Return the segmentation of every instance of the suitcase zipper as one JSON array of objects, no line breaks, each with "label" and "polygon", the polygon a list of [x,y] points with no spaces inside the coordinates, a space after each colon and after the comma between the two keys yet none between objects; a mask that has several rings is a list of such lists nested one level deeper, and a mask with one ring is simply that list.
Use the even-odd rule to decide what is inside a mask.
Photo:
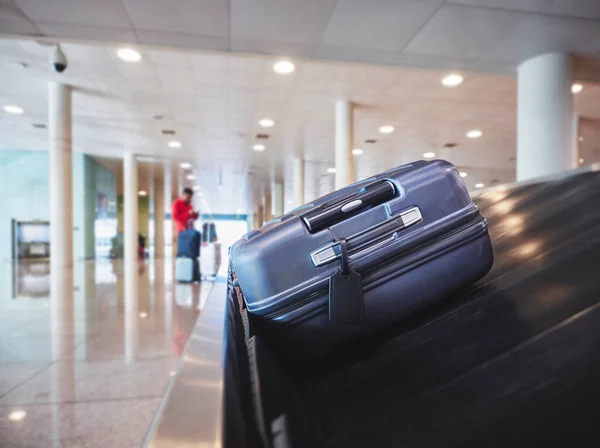
[{"label": "suitcase zipper", "polygon": [[[404,252],[399,256],[365,271],[364,275],[365,277],[374,270],[384,268],[398,261],[399,260],[426,248],[432,246],[466,230],[479,222],[486,219],[479,215],[477,216],[458,228],[451,231],[432,240],[418,246],[406,252]],[[326,287],[316,291],[303,300],[275,312],[261,316],[268,319],[273,319],[298,309],[312,302],[314,298],[322,296],[328,292],[328,288]],[[363,283],[363,287],[367,286],[378,279],[370,279]]]}]

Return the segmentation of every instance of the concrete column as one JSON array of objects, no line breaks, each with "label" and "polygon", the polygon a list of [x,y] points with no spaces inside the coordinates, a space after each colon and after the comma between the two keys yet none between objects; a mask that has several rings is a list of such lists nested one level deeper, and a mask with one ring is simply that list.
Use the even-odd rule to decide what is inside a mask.
[{"label": "concrete column", "polygon": [[273,203],[272,212],[275,217],[281,217],[284,213],[284,185],[280,182],[276,182],[273,186]]},{"label": "concrete column", "polygon": [[573,143],[573,96],[571,90],[573,79],[573,66],[571,54],[551,53],[534,57],[520,64],[518,68],[518,103],[517,126],[517,180],[521,181],[575,168],[578,160]]},{"label": "concrete column", "polygon": [[335,105],[335,165],[336,171],[335,184],[335,188],[339,189],[355,182],[355,177],[352,150],[353,148],[353,105],[350,101],[344,100],[338,100]]},{"label": "concrete column", "polygon": [[163,259],[165,255],[165,194],[164,180],[159,173],[158,177],[154,182],[154,193],[153,197],[154,205],[153,203],[154,213],[154,259]]},{"label": "concrete column", "polygon": [[138,254],[137,256],[138,236],[138,182],[137,163],[135,154],[131,152],[126,152],[124,159],[124,253],[125,290],[126,307],[134,305],[128,301],[137,301]]},{"label": "concrete column", "polygon": [[272,200],[272,192],[270,183],[266,189],[265,188],[264,195],[264,205],[265,221],[268,222],[272,220],[273,219]]},{"label": "concrete column", "polygon": [[[172,167],[170,162],[166,162],[164,168],[164,209],[166,213],[171,214],[172,198]],[[172,216],[165,224],[165,234],[169,237],[169,242],[165,237],[165,241],[167,244],[167,248],[172,250],[173,244],[173,239],[174,233]],[[171,252],[165,251],[165,256],[172,255]]]},{"label": "concrete column", "polygon": [[263,205],[259,205],[257,211],[257,218],[258,224],[257,228],[261,227],[264,223],[265,221],[264,217],[265,217],[264,211],[264,207]]},{"label": "concrete column", "polygon": [[300,158],[295,158],[293,161],[293,189],[294,193],[293,206],[295,208],[300,206],[304,204],[304,176],[305,172],[304,165],[304,160]]},{"label": "concrete column", "polygon": [[51,269],[60,269],[72,267],[73,263],[73,212],[72,203],[73,199],[72,182],[72,91],[71,86],[50,81],[49,86],[49,196]]},{"label": "concrete column", "polygon": [[581,143],[580,138],[582,135],[581,129],[581,125],[582,117],[578,115],[573,115],[572,136],[572,148],[571,155],[573,159],[572,162],[573,166],[577,167],[581,165],[579,162],[581,155]]}]

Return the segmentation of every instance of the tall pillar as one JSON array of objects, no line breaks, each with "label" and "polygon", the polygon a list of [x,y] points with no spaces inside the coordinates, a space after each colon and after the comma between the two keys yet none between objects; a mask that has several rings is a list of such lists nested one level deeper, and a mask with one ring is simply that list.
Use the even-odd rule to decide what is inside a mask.
[{"label": "tall pillar", "polygon": [[257,218],[258,224],[257,228],[261,227],[264,223],[265,221],[264,216],[265,218],[264,211],[264,207],[263,205],[259,205],[257,211]]},{"label": "tall pillar", "polygon": [[125,288],[126,308],[136,306],[137,295],[138,259],[137,251],[138,241],[138,186],[137,163],[135,154],[131,152],[126,152],[124,158],[124,256]]},{"label": "tall pillar", "polygon": [[272,200],[272,192],[270,183],[266,189],[265,188],[264,195],[264,207],[265,221],[268,222],[272,220],[273,219]]},{"label": "tall pillar", "polygon": [[582,117],[578,115],[573,115],[572,136],[572,144],[571,142],[572,149],[571,154],[572,160],[572,164],[576,167],[580,165],[579,161],[581,156],[581,142],[580,138],[582,138],[581,125]]},{"label": "tall pillar", "polygon": [[279,182],[275,182],[273,186],[273,201],[272,212],[275,217],[281,217],[284,213],[284,187],[283,183]]},{"label": "tall pillar", "polygon": [[571,90],[573,79],[573,66],[571,54],[551,53],[534,57],[520,64],[518,68],[518,103],[517,126],[517,180],[521,181],[558,172],[576,167],[577,155],[572,154],[575,149],[573,143],[573,96]]},{"label": "tall pillar", "polygon": [[72,267],[73,263],[73,212],[72,203],[73,199],[72,182],[72,91],[71,86],[53,82],[49,82],[49,197],[51,270]]},{"label": "tall pillar", "polygon": [[154,259],[163,259],[165,255],[165,197],[164,195],[165,191],[164,180],[159,173],[158,177],[154,182],[154,193],[153,197],[154,219]]},{"label": "tall pillar", "polygon": [[[172,168],[171,163],[167,161],[164,167],[164,209],[170,216],[171,212],[172,196]],[[168,248],[172,250],[173,244],[173,238],[174,234],[172,217],[165,224],[165,241],[167,244]],[[172,255],[165,251],[165,255]],[[167,242],[167,236],[169,239]]]},{"label": "tall pillar", "polygon": [[355,181],[353,158],[352,149],[353,151],[353,105],[350,101],[344,100],[338,100],[335,105],[335,165],[336,171],[335,184],[335,188],[339,189],[348,185]]},{"label": "tall pillar", "polygon": [[293,207],[295,208],[300,206],[304,204],[304,176],[305,172],[304,165],[304,160],[300,158],[295,158],[293,161],[293,186],[294,198]]}]

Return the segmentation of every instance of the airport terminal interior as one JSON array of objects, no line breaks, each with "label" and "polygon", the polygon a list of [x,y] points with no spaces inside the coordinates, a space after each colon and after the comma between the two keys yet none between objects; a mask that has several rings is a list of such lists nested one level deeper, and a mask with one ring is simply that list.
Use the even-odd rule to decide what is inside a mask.
[{"label": "airport terminal interior", "polygon": [[[600,355],[600,0],[0,0],[0,448],[49,447],[293,447],[598,446]],[[466,243],[445,243],[471,226],[451,207],[465,200],[493,249],[493,265],[459,285],[459,277],[485,259],[485,249],[465,252]],[[334,294],[337,271],[318,277],[337,263],[346,286],[356,273],[360,282],[360,322],[337,326],[335,310],[356,298],[355,290]],[[375,291],[385,290],[387,315],[375,326]],[[444,213],[445,233],[426,233]],[[374,202],[375,188],[391,188],[391,196]],[[371,255],[397,249],[378,266]],[[193,255],[184,255],[190,236],[196,244]]]}]

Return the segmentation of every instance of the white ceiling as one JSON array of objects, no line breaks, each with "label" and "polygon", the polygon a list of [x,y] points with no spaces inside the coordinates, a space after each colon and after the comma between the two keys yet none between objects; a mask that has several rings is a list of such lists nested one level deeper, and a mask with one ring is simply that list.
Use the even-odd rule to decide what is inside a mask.
[{"label": "white ceiling", "polygon": [[[454,89],[441,87],[440,80],[448,71],[296,59],[297,71],[293,75],[279,76],[272,71],[273,57],[224,53],[208,53],[140,47],[143,59],[134,65],[123,62],[116,57],[117,46],[64,43],[63,48],[69,60],[69,68],[61,76],[52,72],[48,60],[51,49],[33,41],[0,40],[0,105],[17,104],[25,109],[25,115],[12,116],[0,111],[0,149],[47,150],[47,131],[33,128],[32,123],[47,123],[47,80],[57,80],[74,85],[74,150],[102,157],[121,158],[126,147],[146,156],[191,162],[212,212],[243,212],[251,209],[272,176],[285,177],[287,193],[291,193],[290,159],[301,153],[307,160],[307,201],[328,189],[332,176],[325,171],[333,162],[334,101],[344,97],[355,102],[355,146],[364,149],[364,155],[356,157],[357,175],[361,178],[420,157],[425,152],[432,151],[468,172],[467,184],[471,189],[476,182],[514,181],[516,118],[516,81],[513,76],[463,72],[466,82]],[[592,119],[600,119],[600,87],[588,83],[576,98],[576,112]],[[251,150],[257,132],[270,133],[266,152],[258,153]],[[161,129],[174,129],[183,145],[181,149],[169,148]],[[474,128],[481,129],[485,135],[479,140],[468,140],[464,132]],[[264,129],[257,125],[262,116],[276,120],[275,128]],[[384,124],[396,126],[394,134],[382,135],[377,129]],[[600,161],[590,145],[586,162]],[[367,138],[377,138],[375,145],[364,144]],[[443,149],[445,143],[457,143],[455,148]],[[585,138],[584,149],[595,140]],[[163,121],[154,120],[155,114],[164,116]]]},{"label": "white ceiling", "polygon": [[544,51],[567,51],[596,55],[600,52],[600,1],[594,0],[0,0],[0,33],[7,35],[40,36],[67,39],[266,54],[435,68],[448,68],[479,71],[510,72],[524,58]]}]

